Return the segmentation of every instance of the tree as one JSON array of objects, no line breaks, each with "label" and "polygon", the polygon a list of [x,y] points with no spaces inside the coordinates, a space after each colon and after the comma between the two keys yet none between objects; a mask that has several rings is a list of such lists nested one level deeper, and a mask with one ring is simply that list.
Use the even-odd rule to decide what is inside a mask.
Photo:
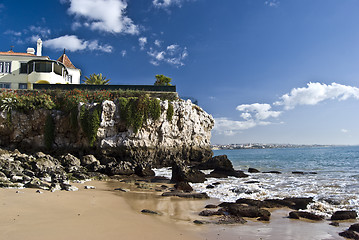
[{"label": "tree", "polygon": [[171,83],[171,78],[167,77],[163,75],[158,75],[154,76],[156,77],[156,83],[155,81],[154,85],[159,86],[171,86],[170,81]]},{"label": "tree", "polygon": [[84,83],[88,85],[109,85],[109,83],[110,79],[106,79],[101,73],[99,74],[97,74],[93,73],[95,74],[90,74],[90,76],[88,77],[85,76],[86,81],[85,79]]}]

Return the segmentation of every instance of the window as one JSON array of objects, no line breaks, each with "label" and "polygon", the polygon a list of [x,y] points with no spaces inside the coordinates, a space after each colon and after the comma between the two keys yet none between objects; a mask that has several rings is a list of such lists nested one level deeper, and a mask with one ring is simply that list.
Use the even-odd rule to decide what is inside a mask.
[{"label": "window", "polygon": [[27,83],[19,83],[19,87],[17,88],[22,89],[27,89]]},{"label": "window", "polygon": [[60,65],[56,63],[54,65],[54,70],[55,74],[62,76],[62,68],[64,68]]},{"label": "window", "polygon": [[11,88],[11,84],[9,83],[0,83],[0,88],[7,88],[7,89]]},{"label": "window", "polygon": [[52,63],[50,62],[36,62],[35,65],[35,71],[38,72],[44,72],[49,73],[47,72],[52,72]]},{"label": "window", "polygon": [[20,74],[26,74],[27,72],[27,63],[20,63]]},{"label": "window", "polygon": [[68,75],[67,77],[67,81],[70,83],[72,83],[72,75]]},{"label": "window", "polygon": [[0,73],[11,73],[11,62],[0,62]]}]

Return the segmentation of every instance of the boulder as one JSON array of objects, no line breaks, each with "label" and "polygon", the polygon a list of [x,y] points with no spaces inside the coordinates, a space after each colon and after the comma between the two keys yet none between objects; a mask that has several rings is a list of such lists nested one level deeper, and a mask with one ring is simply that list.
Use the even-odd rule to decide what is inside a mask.
[{"label": "boulder", "polygon": [[226,215],[227,216],[222,216],[218,219],[216,223],[219,224],[239,224],[237,223],[243,224],[247,222],[246,220],[245,220],[241,217],[240,216]]},{"label": "boulder", "polygon": [[354,231],[359,233],[359,223],[357,223],[352,225],[351,225],[349,229],[349,230]]},{"label": "boulder", "polygon": [[206,175],[206,177],[217,178],[226,178],[230,176],[236,177],[239,178],[245,178],[249,176],[242,171],[238,170],[228,170],[214,169],[210,174]]},{"label": "boulder", "polygon": [[307,219],[316,221],[320,221],[324,219],[324,217],[322,216],[317,215],[313,213],[301,211],[293,211],[289,213],[289,218],[296,219],[304,218]]},{"label": "boulder", "polygon": [[206,210],[204,210],[200,212],[199,215],[200,216],[211,216],[218,215],[216,216],[221,215],[225,215],[225,213],[224,212],[220,210],[216,211]]},{"label": "boulder", "polygon": [[257,169],[253,168],[249,168],[248,171],[250,173],[259,173],[261,172]]},{"label": "boulder", "polygon": [[181,190],[185,192],[192,192],[193,190],[193,189],[189,184],[188,182],[183,182],[184,181],[180,182],[177,182],[174,186],[177,190]]},{"label": "boulder", "polygon": [[178,182],[187,182],[198,183],[202,183],[206,180],[205,178],[205,174],[199,170],[197,169],[191,168],[184,163],[179,161],[178,161],[173,164],[172,169],[172,175],[171,182],[177,183]]},{"label": "boulder", "polygon": [[355,232],[350,230],[345,230],[347,231],[341,232],[340,231],[339,235],[345,238],[350,239],[359,240],[359,234]]},{"label": "boulder", "polygon": [[227,155],[219,155],[221,156],[216,156],[210,159],[205,162],[198,165],[197,168],[203,170],[216,169],[225,171],[229,171],[234,170],[231,162],[228,158]]},{"label": "boulder", "polygon": [[67,154],[62,156],[60,159],[62,163],[65,167],[72,167],[70,166],[80,167],[81,163],[81,162],[78,158],[74,156],[69,153]]},{"label": "boulder", "polygon": [[261,209],[257,207],[251,206],[246,206],[241,204],[237,204],[233,203],[235,204],[229,204],[228,206],[224,207],[225,211],[226,211],[231,215],[242,217],[257,218],[262,221],[269,221],[271,215],[269,211],[264,209]]},{"label": "boulder", "polygon": [[205,193],[193,193],[195,192],[188,193],[177,191],[174,191],[170,192],[166,192],[161,195],[165,197],[170,196],[175,196],[183,198],[188,198],[203,199],[207,199],[210,197]]},{"label": "boulder", "polygon": [[118,175],[130,175],[135,173],[133,164],[129,162],[123,161],[118,162],[112,161],[114,162],[111,162],[106,165],[106,169],[105,171],[109,176]]},{"label": "boulder", "polygon": [[358,217],[356,211],[352,210],[354,211],[337,211],[331,216],[331,220],[341,220],[356,219]]},{"label": "boulder", "polygon": [[143,167],[139,165],[137,166],[136,166],[134,170],[136,175],[140,176],[141,177],[150,177],[155,176],[155,172],[153,171],[149,165],[147,165]]}]

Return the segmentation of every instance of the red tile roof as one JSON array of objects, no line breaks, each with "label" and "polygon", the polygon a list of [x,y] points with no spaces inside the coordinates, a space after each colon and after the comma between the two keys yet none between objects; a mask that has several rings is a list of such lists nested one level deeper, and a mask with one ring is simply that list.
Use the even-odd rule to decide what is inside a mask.
[{"label": "red tile roof", "polygon": [[76,68],[72,63],[65,53],[63,54],[56,60],[62,63],[68,68],[76,69]]},{"label": "red tile roof", "polygon": [[0,52],[0,55],[4,55],[19,56],[36,56],[36,55],[28,53],[20,53],[14,52],[11,50],[7,52]]}]

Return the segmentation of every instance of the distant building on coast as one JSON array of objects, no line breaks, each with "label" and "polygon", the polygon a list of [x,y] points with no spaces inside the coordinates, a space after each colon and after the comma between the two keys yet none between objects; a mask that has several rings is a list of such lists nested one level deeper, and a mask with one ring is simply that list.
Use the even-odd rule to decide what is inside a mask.
[{"label": "distant building on coast", "polygon": [[47,56],[42,56],[42,43],[41,39],[37,39],[37,51],[35,56],[35,48],[28,48],[26,53],[19,53],[12,50],[5,52],[0,52],[0,88],[17,89],[33,89],[33,84],[41,83],[46,84],[80,84],[81,70],[75,67],[65,53],[65,50],[58,60],[52,60]]}]

